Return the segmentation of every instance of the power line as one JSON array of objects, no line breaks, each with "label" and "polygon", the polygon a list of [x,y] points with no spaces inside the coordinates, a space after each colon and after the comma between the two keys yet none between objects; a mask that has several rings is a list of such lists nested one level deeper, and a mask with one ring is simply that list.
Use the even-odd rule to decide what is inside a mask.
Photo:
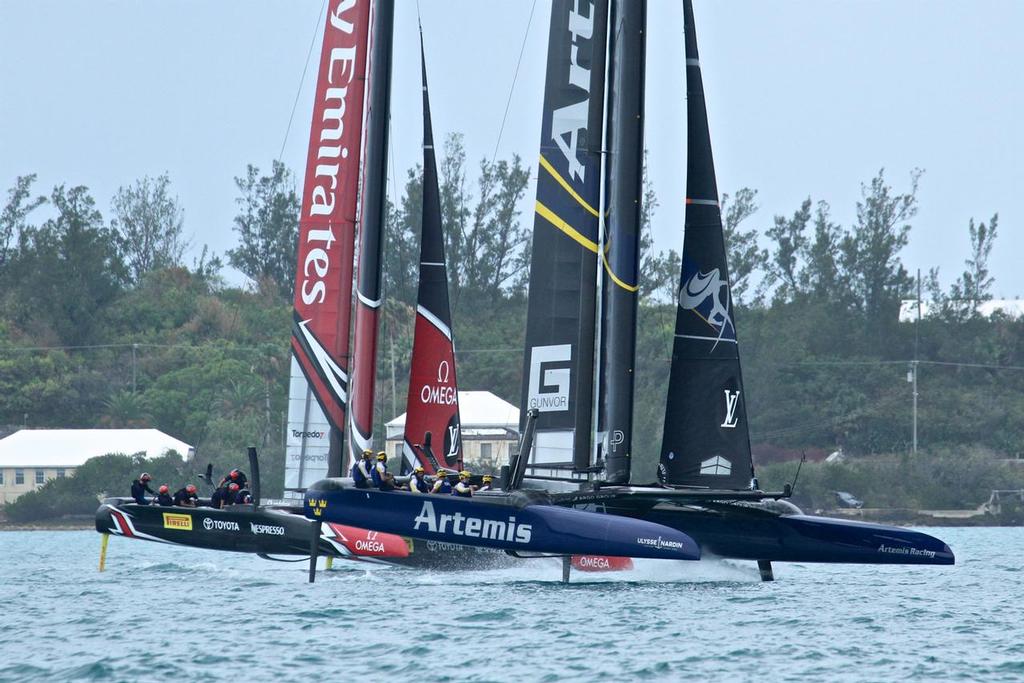
[{"label": "power line", "polygon": [[283,158],[283,154],[290,131],[297,106],[308,69],[311,55],[316,42],[316,38],[319,32],[320,22],[320,18],[324,13],[328,0],[324,0],[316,22],[304,65],[286,129],[284,137],[278,157],[278,163]]}]

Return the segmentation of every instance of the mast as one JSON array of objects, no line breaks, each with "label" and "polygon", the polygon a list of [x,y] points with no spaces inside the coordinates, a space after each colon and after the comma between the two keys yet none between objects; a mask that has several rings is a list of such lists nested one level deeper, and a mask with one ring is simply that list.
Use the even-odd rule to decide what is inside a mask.
[{"label": "mast", "polygon": [[554,0],[552,5],[529,285],[521,410],[522,421],[532,407],[539,410],[532,463],[584,470],[590,466],[593,399],[597,268],[606,41],[607,37],[607,1]]},{"label": "mast", "polygon": [[348,387],[348,362],[355,222],[357,201],[369,7],[369,0],[330,0],[316,90],[299,225],[298,259],[294,304],[285,471],[285,495],[303,490],[325,475],[340,473]]},{"label": "mast", "polygon": [[688,158],[684,242],[673,351],[658,479],[670,485],[736,489],[747,488],[753,477],[748,428],[725,244],[697,45],[691,0],[684,0],[684,19],[687,92]]},{"label": "mast", "polygon": [[422,34],[420,30],[423,100],[423,182],[422,227],[418,293],[403,448],[403,472],[408,472],[416,465],[422,465],[428,474],[441,468],[462,470],[461,427],[459,413],[454,346],[452,331],[438,179],[431,121]]},{"label": "mast", "polygon": [[602,252],[605,275],[602,293],[601,393],[599,403],[603,408],[599,430],[605,434],[605,482],[619,484],[628,483],[630,477],[639,263],[643,141],[646,0],[612,0],[611,4],[607,139],[608,149],[606,198],[607,216]]},{"label": "mast", "polygon": [[349,422],[349,463],[358,458],[364,449],[372,448],[375,385],[377,362],[379,312],[383,299],[381,289],[381,265],[386,212],[387,157],[392,46],[393,42],[394,0],[376,0],[373,9],[369,64],[364,172],[363,177],[353,340],[354,354]]}]

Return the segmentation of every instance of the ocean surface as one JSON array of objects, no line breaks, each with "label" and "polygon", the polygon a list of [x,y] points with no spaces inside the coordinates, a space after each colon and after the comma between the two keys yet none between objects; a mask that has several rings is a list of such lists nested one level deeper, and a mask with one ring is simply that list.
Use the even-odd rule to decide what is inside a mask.
[{"label": "ocean surface", "polygon": [[96,571],[101,537],[93,531],[0,532],[0,681],[304,681],[353,680],[478,681],[669,680],[755,681],[1024,680],[1024,528],[966,528],[929,530],[952,547],[959,561],[952,567],[776,565],[776,583],[760,583],[754,563],[638,561],[635,571],[615,574],[574,574],[571,585],[561,585],[559,565],[551,560],[531,560],[509,570],[432,573],[341,562],[307,585],[304,564],[273,563],[248,555],[183,548],[111,537],[105,573]]}]

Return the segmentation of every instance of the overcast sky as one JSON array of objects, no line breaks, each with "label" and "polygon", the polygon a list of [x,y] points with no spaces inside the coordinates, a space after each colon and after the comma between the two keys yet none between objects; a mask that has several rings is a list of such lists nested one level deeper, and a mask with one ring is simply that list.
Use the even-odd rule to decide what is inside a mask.
[{"label": "overcast sky", "polygon": [[[763,230],[777,213],[791,214],[805,197],[830,201],[836,218],[849,225],[861,184],[883,167],[896,189],[907,189],[910,170],[923,167],[919,214],[904,258],[909,269],[939,266],[946,283],[960,271],[968,246],[966,221],[1000,212],[1000,232],[992,265],[997,295],[1024,295],[1024,268],[1020,268],[1024,139],[1021,128],[1024,3],[1014,0],[845,1],[811,0],[695,0],[695,13],[720,190],[728,193],[746,185],[758,190],[761,208],[749,224]],[[62,182],[89,185],[106,218],[114,191],[140,177],[168,172],[186,213],[186,230],[198,248],[207,243],[218,254],[233,246],[234,182],[249,162],[267,169],[284,147],[282,160],[302,177],[311,114],[317,43],[290,130],[288,123],[313,36],[319,43],[322,0],[0,0],[0,188],[5,194],[18,174],[38,173],[41,193]],[[532,168],[537,154],[550,0],[538,0],[530,23],[531,0],[421,0],[436,138],[454,130],[465,134],[469,158],[492,156],[524,35],[525,50],[498,156],[520,153]],[[646,134],[651,176],[661,204],[655,219],[656,248],[680,248],[685,167],[685,112],[681,1],[649,0]],[[421,137],[415,2],[398,0],[393,88],[392,150],[400,187],[405,169],[419,159]]]}]

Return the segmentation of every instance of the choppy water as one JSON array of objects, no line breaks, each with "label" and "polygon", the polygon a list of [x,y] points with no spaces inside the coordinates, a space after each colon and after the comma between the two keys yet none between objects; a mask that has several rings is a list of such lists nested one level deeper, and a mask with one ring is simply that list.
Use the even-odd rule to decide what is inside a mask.
[{"label": "choppy water", "polygon": [[776,583],[762,584],[752,563],[640,561],[629,574],[580,575],[568,586],[561,585],[559,567],[550,560],[533,560],[514,570],[432,573],[341,563],[310,587],[302,565],[269,563],[252,556],[179,548],[112,537],[105,574],[96,572],[100,538],[95,532],[0,532],[0,681],[275,680],[313,681],[363,679],[508,681],[613,680],[792,680],[877,681],[911,677],[927,680],[1024,680],[1024,529],[935,529],[958,555],[955,567],[885,567],[776,565]]}]

